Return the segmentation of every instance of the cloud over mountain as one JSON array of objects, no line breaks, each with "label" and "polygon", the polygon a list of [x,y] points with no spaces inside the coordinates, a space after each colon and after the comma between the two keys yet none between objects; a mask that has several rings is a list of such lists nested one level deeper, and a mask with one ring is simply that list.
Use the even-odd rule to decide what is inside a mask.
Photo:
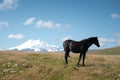
[{"label": "cloud over mountain", "polygon": [[7,38],[12,39],[21,39],[25,36],[24,35],[19,33],[20,34],[9,34],[7,37]]},{"label": "cloud over mountain", "polygon": [[73,36],[70,35],[68,35],[64,37],[61,39],[62,42],[66,40],[71,38]]}]

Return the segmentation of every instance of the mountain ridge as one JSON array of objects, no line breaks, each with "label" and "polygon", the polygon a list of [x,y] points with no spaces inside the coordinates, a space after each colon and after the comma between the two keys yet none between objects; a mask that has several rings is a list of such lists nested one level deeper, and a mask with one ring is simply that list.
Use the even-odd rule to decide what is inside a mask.
[{"label": "mountain ridge", "polygon": [[19,45],[8,49],[9,50],[13,50],[24,51],[28,51],[41,52],[56,52],[64,50],[60,47],[52,44],[46,43],[48,42],[43,41],[40,39],[35,40],[31,39],[29,40],[28,40],[23,43]]}]

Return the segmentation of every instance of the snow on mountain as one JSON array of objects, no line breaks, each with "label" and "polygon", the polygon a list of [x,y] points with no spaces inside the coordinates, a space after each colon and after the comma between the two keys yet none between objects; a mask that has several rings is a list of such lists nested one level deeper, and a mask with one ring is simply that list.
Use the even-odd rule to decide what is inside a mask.
[{"label": "snow on mountain", "polygon": [[53,52],[62,51],[63,49],[58,46],[49,44],[48,43],[41,40],[40,39],[36,40],[31,39],[15,47],[10,48],[7,50],[14,50],[25,51],[29,51],[42,52]]}]

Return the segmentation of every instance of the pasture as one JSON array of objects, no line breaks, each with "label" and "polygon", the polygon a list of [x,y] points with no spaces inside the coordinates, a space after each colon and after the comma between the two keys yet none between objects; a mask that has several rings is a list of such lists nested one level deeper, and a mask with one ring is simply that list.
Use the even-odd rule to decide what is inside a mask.
[{"label": "pasture", "polygon": [[120,56],[119,54],[115,55],[111,54],[99,54],[102,52],[106,53],[104,52],[106,51],[98,51],[87,53],[85,63],[86,66],[82,66],[78,67],[76,65],[78,60],[79,54],[75,54],[71,53],[70,54],[71,57],[67,60],[69,60],[69,64],[63,64],[65,63],[64,58],[64,52],[48,53],[43,53],[27,52],[6,51],[0,51],[0,80],[120,80]]}]

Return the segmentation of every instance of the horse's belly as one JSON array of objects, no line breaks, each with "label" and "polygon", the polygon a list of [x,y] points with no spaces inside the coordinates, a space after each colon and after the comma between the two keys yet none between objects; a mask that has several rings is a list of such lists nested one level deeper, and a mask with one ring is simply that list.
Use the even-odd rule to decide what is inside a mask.
[{"label": "horse's belly", "polygon": [[70,50],[75,53],[80,53],[80,49],[76,47],[72,48]]},{"label": "horse's belly", "polygon": [[78,51],[74,51],[72,50],[73,53],[81,53]]}]

